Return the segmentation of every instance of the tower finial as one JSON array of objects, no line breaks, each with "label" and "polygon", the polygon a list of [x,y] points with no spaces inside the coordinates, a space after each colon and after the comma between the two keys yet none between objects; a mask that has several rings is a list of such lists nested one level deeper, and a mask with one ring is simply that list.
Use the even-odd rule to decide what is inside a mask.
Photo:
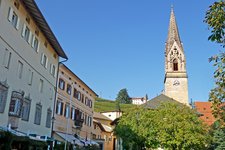
[{"label": "tower finial", "polygon": [[174,8],[172,3],[171,6],[171,11],[173,11],[173,7]]}]

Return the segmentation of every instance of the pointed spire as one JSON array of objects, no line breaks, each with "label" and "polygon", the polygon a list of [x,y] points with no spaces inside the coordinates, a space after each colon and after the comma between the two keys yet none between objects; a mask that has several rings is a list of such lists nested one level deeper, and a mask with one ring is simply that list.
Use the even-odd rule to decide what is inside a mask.
[{"label": "pointed spire", "polygon": [[170,20],[169,24],[168,35],[166,45],[166,54],[168,53],[172,46],[175,40],[177,43],[181,48],[182,49],[181,41],[179,35],[178,27],[177,26],[174,12],[173,5],[171,5],[171,9]]}]

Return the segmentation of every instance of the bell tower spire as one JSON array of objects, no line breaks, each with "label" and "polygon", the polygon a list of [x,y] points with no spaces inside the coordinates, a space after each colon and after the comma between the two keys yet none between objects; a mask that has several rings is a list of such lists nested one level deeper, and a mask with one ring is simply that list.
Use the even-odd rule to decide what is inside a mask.
[{"label": "bell tower spire", "polygon": [[177,25],[174,12],[173,5],[171,5],[170,21],[169,23],[168,34],[166,45],[166,54],[168,53],[172,46],[175,40],[177,43],[182,49],[183,50],[179,34]]},{"label": "bell tower spire", "polygon": [[188,105],[188,79],[186,69],[186,60],[184,52],[182,43],[181,42],[177,25],[174,12],[173,6],[171,6],[170,20],[169,21],[168,35],[165,47],[165,78],[164,82],[165,90],[165,95],[166,95],[180,102]]}]

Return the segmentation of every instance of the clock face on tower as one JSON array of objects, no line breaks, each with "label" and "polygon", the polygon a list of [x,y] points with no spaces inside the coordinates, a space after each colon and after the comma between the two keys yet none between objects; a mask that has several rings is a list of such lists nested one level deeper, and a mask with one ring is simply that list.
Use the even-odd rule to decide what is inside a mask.
[{"label": "clock face on tower", "polygon": [[180,85],[180,82],[178,80],[174,80],[173,85],[176,86]]}]

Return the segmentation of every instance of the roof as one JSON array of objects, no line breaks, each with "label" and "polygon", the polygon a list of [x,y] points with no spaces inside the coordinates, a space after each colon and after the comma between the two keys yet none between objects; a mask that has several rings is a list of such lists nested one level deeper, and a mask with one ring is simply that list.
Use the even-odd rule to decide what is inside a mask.
[{"label": "roof", "polygon": [[171,7],[170,22],[169,24],[168,35],[166,43],[166,53],[167,55],[172,46],[174,42],[175,40],[183,52],[183,49],[180,38],[178,29],[176,21],[174,12],[173,7]]},{"label": "roof", "polygon": [[112,132],[113,130],[111,127],[104,124],[102,124],[102,125],[106,132]]},{"label": "roof", "polygon": [[99,113],[112,113],[116,112],[117,113],[123,113],[123,111],[119,110],[113,110],[111,111],[102,111]]},{"label": "roof", "polygon": [[83,81],[70,69],[64,64],[62,63],[60,63],[60,67],[62,65],[63,66],[69,71],[77,78],[79,79],[77,80],[79,80],[88,88],[96,95],[97,98],[98,96],[87,84]]},{"label": "roof", "polygon": [[110,125],[117,125],[120,118],[121,117],[117,118],[110,123]]},{"label": "roof", "polygon": [[145,98],[143,97],[132,97],[129,99],[133,100],[138,99],[136,100],[143,99]]},{"label": "roof", "polygon": [[94,119],[93,118],[93,123],[94,121],[97,125],[98,123],[99,128],[103,131],[105,131],[104,127],[102,125],[98,120]]},{"label": "roof", "polygon": [[166,102],[174,102],[180,104],[182,104],[172,98],[169,97],[163,94],[159,94],[161,95],[157,96],[154,98],[148,101],[144,104],[140,105],[142,106],[146,107],[144,108],[156,109],[160,106],[161,103]]},{"label": "roof", "polygon": [[31,16],[34,20],[39,28],[47,39],[50,44],[54,49],[59,56],[63,58],[68,59],[66,55],[58,41],[52,31],[44,17],[37,5],[35,1],[33,0],[21,0],[21,1],[24,5],[28,12],[29,12]]},{"label": "roof", "polygon": [[113,121],[111,119],[105,116],[100,113],[96,112],[95,111],[93,117],[96,118],[106,120]]},{"label": "roof", "polygon": [[216,120],[212,113],[212,109],[211,106],[212,108],[212,103],[210,102],[194,102],[194,105],[198,113],[201,114],[200,118],[206,123],[209,125],[212,125]]}]

